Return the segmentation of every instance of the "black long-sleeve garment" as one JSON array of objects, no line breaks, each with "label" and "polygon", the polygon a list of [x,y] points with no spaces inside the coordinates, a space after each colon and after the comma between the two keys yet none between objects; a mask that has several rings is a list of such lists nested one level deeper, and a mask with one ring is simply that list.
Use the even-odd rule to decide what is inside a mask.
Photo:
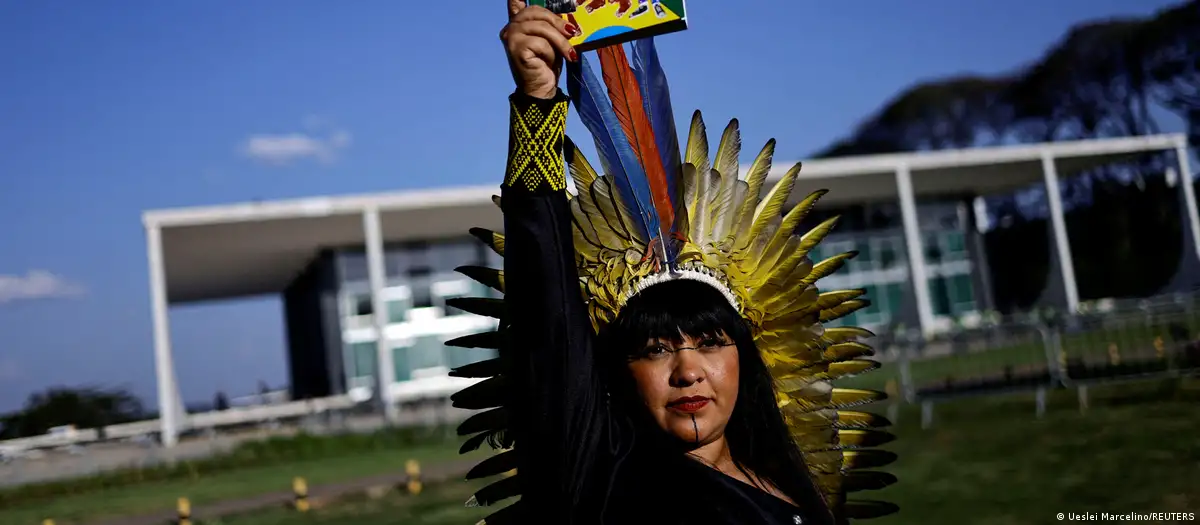
[{"label": "black long-sleeve garment", "polygon": [[554,99],[546,100],[515,94],[510,97],[511,125],[508,169],[502,189],[505,237],[505,302],[512,350],[510,428],[515,438],[523,506],[530,523],[588,524],[775,524],[824,523],[827,515],[808,504],[822,505],[819,501],[799,502],[802,509],[687,457],[683,452],[649,444],[654,441],[636,433],[629,417],[608,403],[594,334],[584,302],[575,265],[562,147],[569,99],[560,91]]}]

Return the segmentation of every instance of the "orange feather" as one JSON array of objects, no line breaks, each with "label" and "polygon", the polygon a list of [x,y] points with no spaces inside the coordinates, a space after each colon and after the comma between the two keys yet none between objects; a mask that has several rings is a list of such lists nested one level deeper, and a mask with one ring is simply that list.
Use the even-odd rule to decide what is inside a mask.
[{"label": "orange feather", "polygon": [[661,229],[669,229],[674,222],[674,211],[666,180],[666,174],[662,164],[652,126],[646,113],[638,81],[628,62],[623,46],[618,44],[604,47],[596,51],[600,59],[603,78],[617,117],[636,157],[646,173],[655,207],[659,216]]}]

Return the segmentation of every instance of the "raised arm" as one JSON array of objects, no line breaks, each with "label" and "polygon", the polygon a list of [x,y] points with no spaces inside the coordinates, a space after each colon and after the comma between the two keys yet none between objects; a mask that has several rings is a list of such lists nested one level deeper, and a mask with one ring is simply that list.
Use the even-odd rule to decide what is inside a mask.
[{"label": "raised arm", "polygon": [[610,462],[597,454],[607,439],[605,404],[593,349],[594,338],[576,272],[563,157],[564,128],[570,102],[557,87],[557,71],[561,66],[561,46],[567,42],[562,20],[543,8],[526,8],[515,15],[503,34],[519,89],[510,98],[510,148],[502,195],[505,242],[505,297],[512,358],[512,429],[517,432],[518,473],[522,481],[522,502],[525,508],[536,508],[539,518],[556,523],[569,523],[592,507],[589,497]]}]

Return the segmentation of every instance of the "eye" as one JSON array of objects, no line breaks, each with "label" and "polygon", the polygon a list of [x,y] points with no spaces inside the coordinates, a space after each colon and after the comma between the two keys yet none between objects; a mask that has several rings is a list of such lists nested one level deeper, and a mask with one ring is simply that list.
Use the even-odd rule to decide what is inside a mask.
[{"label": "eye", "polygon": [[699,343],[699,348],[701,351],[710,352],[717,351],[730,344],[726,341],[715,337],[703,338]]},{"label": "eye", "polygon": [[668,354],[672,351],[667,347],[660,343],[652,343],[643,348],[633,356],[636,359],[650,359],[659,358]]}]

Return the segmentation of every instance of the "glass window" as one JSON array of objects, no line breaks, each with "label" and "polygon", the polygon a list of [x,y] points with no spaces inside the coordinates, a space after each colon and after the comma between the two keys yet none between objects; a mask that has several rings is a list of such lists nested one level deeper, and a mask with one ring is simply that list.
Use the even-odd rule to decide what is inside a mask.
[{"label": "glass window", "polygon": [[396,382],[403,381],[407,381],[412,379],[412,373],[413,368],[410,364],[409,348],[405,347],[392,347],[395,378]]},{"label": "glass window", "polygon": [[495,350],[485,349],[475,349],[452,347],[443,346],[443,351],[445,355],[446,366],[452,369],[476,362],[496,357],[497,353]]},{"label": "glass window", "polygon": [[364,252],[358,251],[346,251],[338,254],[338,262],[340,278],[342,282],[364,282],[368,280],[368,270],[366,256]]},{"label": "glass window", "polygon": [[426,308],[435,306],[434,298],[431,289],[431,285],[433,281],[432,276],[427,273],[412,273],[408,282],[410,290],[411,308]]},{"label": "glass window", "polygon": [[865,295],[861,298],[871,301],[869,305],[861,310],[860,311],[865,313],[874,314],[879,313],[882,309],[883,298],[879,296],[880,287],[875,285],[869,285],[864,287],[865,291]]},{"label": "glass window", "polygon": [[900,258],[899,246],[901,246],[898,237],[882,237],[875,240],[875,254],[874,258],[878,269],[885,270],[892,268],[897,264]]},{"label": "glass window", "polygon": [[872,243],[860,241],[855,243],[853,247],[848,247],[848,250],[856,250],[859,252],[857,256],[849,261],[848,267],[850,272],[864,272],[874,270]]},{"label": "glass window", "polygon": [[434,272],[452,272],[455,268],[466,265],[480,265],[479,251],[477,247],[479,243],[473,239],[433,244],[430,251],[431,267]]},{"label": "glass window", "polygon": [[443,358],[444,346],[441,339],[437,336],[424,336],[415,338],[412,346],[406,349],[408,362],[411,370],[418,370],[443,366],[444,362]]},{"label": "glass window", "polygon": [[410,303],[408,299],[394,299],[387,302],[388,323],[402,323],[407,321],[407,313],[410,308]]},{"label": "glass window", "polygon": [[901,283],[891,283],[884,286],[886,297],[886,309],[890,317],[901,311],[903,305],[905,290],[905,284]]},{"label": "glass window", "polygon": [[945,244],[945,248],[948,253],[956,254],[961,252],[965,252],[965,241],[963,232],[959,231],[949,231],[944,234],[943,239]]},{"label": "glass window", "polygon": [[951,314],[951,299],[947,279],[943,277],[936,277],[928,281],[930,297],[935,315],[943,316]]},{"label": "glass window", "polygon": [[974,310],[973,283],[970,274],[964,274],[952,277],[953,300],[957,309],[966,310]]},{"label": "glass window", "polygon": [[407,277],[413,264],[413,257],[410,251],[401,246],[393,246],[388,248],[384,255],[385,273],[388,278],[401,277]]},{"label": "glass window", "polygon": [[345,315],[351,317],[368,316],[373,313],[373,304],[369,293],[350,293],[345,296]]},{"label": "glass window", "polygon": [[938,232],[927,232],[922,235],[923,243],[923,248],[925,252],[926,262],[935,264],[941,261],[943,257],[943,251],[940,245],[940,236]]},{"label": "glass window", "polygon": [[352,378],[359,378],[370,377],[374,375],[376,358],[376,344],[373,342],[363,342],[350,344],[348,350],[351,355],[351,369],[347,371],[347,375]]}]

